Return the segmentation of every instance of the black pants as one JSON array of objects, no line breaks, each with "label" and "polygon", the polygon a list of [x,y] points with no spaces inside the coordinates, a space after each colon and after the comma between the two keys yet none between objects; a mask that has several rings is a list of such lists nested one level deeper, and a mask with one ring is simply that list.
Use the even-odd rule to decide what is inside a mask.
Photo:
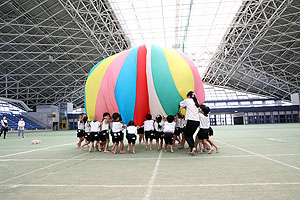
[{"label": "black pants", "polygon": [[193,136],[197,128],[199,127],[200,123],[199,121],[187,120],[187,123],[184,131],[184,135],[187,142],[189,146],[191,151],[194,147],[194,140]]},{"label": "black pants", "polygon": [[4,140],[6,136],[6,134],[8,129],[6,128],[1,128],[0,136],[0,138],[2,134],[4,131]]}]

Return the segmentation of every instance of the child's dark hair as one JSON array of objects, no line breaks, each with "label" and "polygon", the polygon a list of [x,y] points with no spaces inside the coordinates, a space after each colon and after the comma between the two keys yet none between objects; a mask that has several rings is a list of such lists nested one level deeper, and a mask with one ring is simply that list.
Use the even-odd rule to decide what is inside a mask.
[{"label": "child's dark hair", "polygon": [[179,119],[183,119],[184,118],[182,114],[179,112],[178,111],[177,115]]},{"label": "child's dark hair", "polygon": [[206,105],[202,104],[201,103],[200,108],[201,110],[206,107]]},{"label": "child's dark hair", "polygon": [[156,117],[156,121],[158,125],[158,128],[161,129],[162,127],[160,123],[162,120],[162,116],[161,115],[157,115]]},{"label": "child's dark hair", "polygon": [[200,106],[198,101],[196,97],[194,92],[193,91],[189,91],[187,94],[187,97],[191,97],[192,98],[194,102],[196,107],[199,108]]},{"label": "child's dark hair", "polygon": [[147,120],[151,120],[152,119],[152,115],[151,114],[147,114],[146,117]]},{"label": "child's dark hair", "polygon": [[174,120],[174,116],[172,115],[168,115],[167,117],[167,121],[170,123],[172,123]]},{"label": "child's dark hair", "polygon": [[206,106],[200,109],[204,112],[205,117],[206,115],[207,117],[210,111],[210,108]]},{"label": "child's dark hair", "polygon": [[117,121],[118,117],[120,121],[120,117],[121,117],[119,113],[113,113],[113,116],[112,114],[113,121]]},{"label": "child's dark hair", "polygon": [[132,120],[128,122],[128,126],[135,126],[134,120],[133,122]]},{"label": "child's dark hair", "polygon": [[106,111],[103,115],[103,119],[104,118],[107,116],[111,117],[109,116],[111,115],[107,112]]}]

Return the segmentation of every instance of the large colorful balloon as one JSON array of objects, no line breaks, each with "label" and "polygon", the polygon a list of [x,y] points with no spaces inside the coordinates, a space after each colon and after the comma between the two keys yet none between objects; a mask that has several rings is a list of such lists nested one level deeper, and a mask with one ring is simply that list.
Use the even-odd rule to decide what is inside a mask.
[{"label": "large colorful balloon", "polygon": [[178,103],[186,98],[186,94],[190,91],[195,91],[197,97],[200,103],[204,102],[205,98],[203,85],[198,71],[190,59],[184,54],[171,49],[160,47],[156,45],[149,46],[143,45],[122,52],[103,60],[94,66],[90,71],[88,75],[85,87],[85,107],[89,120],[102,120],[103,113],[108,112],[111,114],[117,112],[121,114],[122,120],[127,124],[131,119],[138,125],[142,125],[146,115],[151,113],[153,117],[159,114],[164,116],[177,114],[179,108]]}]

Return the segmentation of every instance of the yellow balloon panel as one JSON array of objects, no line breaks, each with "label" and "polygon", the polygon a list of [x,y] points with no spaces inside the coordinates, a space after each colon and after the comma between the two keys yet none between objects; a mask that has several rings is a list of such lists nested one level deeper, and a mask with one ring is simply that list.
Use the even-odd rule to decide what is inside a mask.
[{"label": "yellow balloon panel", "polygon": [[166,48],[162,48],[164,52],[167,62],[168,62],[170,71],[177,89],[181,97],[184,99],[186,98],[186,94],[190,91],[194,91],[194,79],[192,71],[189,65],[186,61],[182,56],[178,56],[177,52],[171,49]]}]

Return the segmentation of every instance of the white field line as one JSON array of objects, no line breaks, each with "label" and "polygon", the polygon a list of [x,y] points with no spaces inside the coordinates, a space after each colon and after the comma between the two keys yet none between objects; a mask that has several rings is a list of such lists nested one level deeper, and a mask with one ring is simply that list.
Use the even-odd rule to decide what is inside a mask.
[{"label": "white field line", "polygon": [[[223,142],[229,142],[244,141],[261,141],[263,139],[270,139],[268,138],[261,138],[249,139],[251,138],[246,139],[242,138],[239,138],[235,139],[222,139]],[[294,136],[290,137],[285,137],[285,139],[294,139],[292,138],[300,139],[300,137],[297,137]]]},{"label": "white field line", "polygon": [[266,138],[269,140],[275,141],[284,142],[283,140],[274,138]]},{"label": "white field line", "polygon": [[[257,157],[257,155],[253,155],[250,154],[246,155],[241,155],[221,156],[196,156],[190,157],[192,156],[181,157],[177,157],[161,158],[161,160],[168,160],[187,159],[206,159],[225,158],[238,158],[253,157]],[[105,158],[77,159],[78,158],[73,159],[69,159],[67,160],[78,161],[120,161],[139,160],[155,160],[158,158],[145,158],[141,157],[139,158]],[[42,161],[61,161],[66,160],[68,159],[60,158],[49,158],[25,159],[19,158],[21,159],[0,159],[0,162],[23,162]],[[262,155],[265,156],[300,156],[300,154],[268,154],[266,155]]]},{"label": "white field line", "polygon": [[288,143],[293,144],[300,145],[300,143],[289,141],[275,138],[267,138],[268,140],[280,142]]},{"label": "white field line", "polygon": [[142,199],[149,199],[151,195],[153,186],[154,185],[154,181],[157,174],[158,169],[161,158],[162,152],[164,150],[161,150],[161,151],[158,158],[157,159],[157,163],[156,161],[155,167],[153,171],[152,175],[149,181],[148,186],[147,192],[144,198]]},{"label": "white field line", "polygon": [[[240,187],[247,186],[260,186],[281,185],[300,185],[300,182],[272,182],[270,183],[239,183],[219,184],[206,184],[178,185],[152,185],[152,188],[171,188],[180,187],[178,188],[187,187],[235,187],[242,186]],[[12,188],[21,187],[91,187],[112,188],[147,188],[150,186],[148,185],[85,185],[79,184],[77,185],[73,184],[67,185],[69,184],[0,184],[0,187],[8,187]]]},{"label": "white field line", "polygon": [[297,166],[290,165],[286,163],[276,160],[260,154],[258,154],[254,152],[238,147],[236,147],[236,146],[225,143],[218,140],[219,141],[215,140],[218,142],[234,148],[249,153],[263,158],[277,163],[291,168],[295,169],[300,171],[300,168],[296,167]]},{"label": "white field line", "polygon": [[72,145],[76,143],[74,141],[73,143],[69,143],[60,145],[52,146],[43,148],[37,149],[26,151],[16,153],[4,155],[0,156],[0,158],[2,158],[18,155],[25,154],[38,151],[42,151],[43,150],[55,148],[65,146]]},{"label": "white field line", "polygon": [[81,157],[89,153],[85,153],[83,154],[82,154],[78,156],[73,157],[69,159],[64,160],[53,164],[48,165],[44,167],[39,168],[29,172],[25,173],[22,174],[9,179],[7,179],[3,181],[0,182],[0,184],[6,183],[6,182],[20,178],[31,174],[37,172],[60,164],[76,158]]}]

